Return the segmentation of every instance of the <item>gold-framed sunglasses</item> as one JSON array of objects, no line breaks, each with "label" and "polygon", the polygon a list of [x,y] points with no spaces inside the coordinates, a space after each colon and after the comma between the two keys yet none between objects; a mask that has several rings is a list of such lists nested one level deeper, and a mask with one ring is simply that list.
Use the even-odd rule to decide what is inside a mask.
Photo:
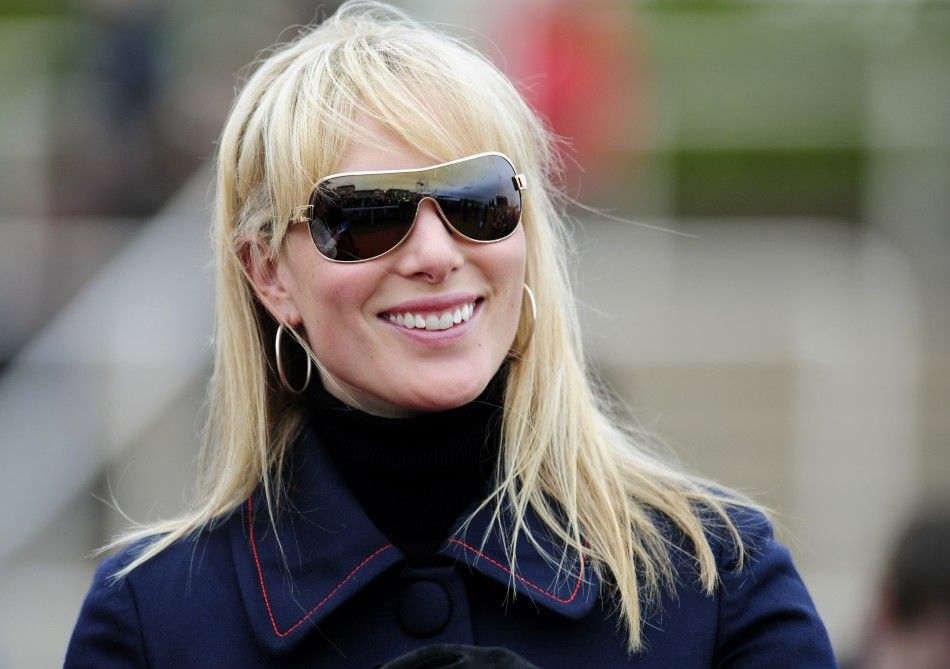
[{"label": "gold-framed sunglasses", "polygon": [[509,237],[518,227],[522,213],[522,192],[527,188],[524,175],[518,174],[509,158],[498,152],[485,152],[419,169],[348,172],[329,175],[317,182],[309,201],[292,223],[307,223],[316,248],[328,260],[344,263],[363,262],[377,258],[398,247],[410,235],[422,200],[433,201],[440,217],[450,228],[467,240],[480,243],[493,243]]}]

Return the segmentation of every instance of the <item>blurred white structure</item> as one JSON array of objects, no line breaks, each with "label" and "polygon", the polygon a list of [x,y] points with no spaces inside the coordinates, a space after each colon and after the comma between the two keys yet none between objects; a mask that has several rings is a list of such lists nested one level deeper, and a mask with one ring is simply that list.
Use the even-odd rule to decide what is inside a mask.
[{"label": "blurred white structure", "polygon": [[[27,346],[0,377],[0,492],[2,499],[0,563],[5,565],[0,584],[0,668],[9,653],[17,666],[54,666],[61,663],[66,640],[91,571],[82,554],[107,537],[103,530],[81,524],[103,512],[104,504],[89,497],[94,485],[114,463],[131,457],[126,451],[141,440],[143,431],[156,429],[156,420],[193,384],[202,385],[208,369],[208,341],[211,325],[206,174],[199,174],[188,187]],[[172,434],[165,455],[172,454],[172,468],[182,476],[189,463],[180,454],[194,449],[195,433]],[[162,454],[138,475],[163,490],[174,484],[174,477],[152,475]],[[188,407],[190,425],[194,424],[196,407]]]}]

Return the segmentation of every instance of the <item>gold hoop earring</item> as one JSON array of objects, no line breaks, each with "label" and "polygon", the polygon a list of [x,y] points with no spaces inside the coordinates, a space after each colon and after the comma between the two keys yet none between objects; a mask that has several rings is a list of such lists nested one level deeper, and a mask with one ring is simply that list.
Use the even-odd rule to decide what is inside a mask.
[{"label": "gold hoop earring", "polygon": [[299,394],[305,391],[310,384],[312,371],[312,365],[310,357],[305,351],[307,362],[307,369],[305,382],[301,388],[296,389],[291,386],[285,374],[281,353],[281,337],[286,328],[281,322],[278,326],[275,339],[275,353],[276,365],[280,381],[285,390],[293,394]]},{"label": "gold hoop earring", "polygon": [[534,294],[531,288],[525,283],[523,286],[523,291],[529,302],[531,318],[531,322],[526,339],[519,352],[513,351],[509,353],[509,358],[517,358],[524,354],[528,347],[532,339],[536,325],[537,319],[537,306]]}]

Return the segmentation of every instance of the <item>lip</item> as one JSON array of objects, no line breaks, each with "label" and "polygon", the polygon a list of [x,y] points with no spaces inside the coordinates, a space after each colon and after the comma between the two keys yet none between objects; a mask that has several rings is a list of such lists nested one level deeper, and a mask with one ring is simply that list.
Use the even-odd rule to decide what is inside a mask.
[{"label": "lip", "polygon": [[473,293],[453,293],[439,296],[411,299],[393,306],[379,313],[380,318],[390,314],[396,314],[410,312],[414,313],[429,312],[439,312],[449,310],[470,303],[478,301],[480,296]]},{"label": "lip", "polygon": [[[480,315],[484,300],[474,296],[467,296],[462,301],[457,300],[433,302],[428,300],[406,302],[400,305],[394,311],[400,309],[424,311],[428,308],[411,307],[411,305],[427,305],[438,304],[438,308],[430,310],[446,309],[452,307],[474,301],[475,307],[470,319],[445,330],[428,330],[420,328],[409,329],[388,320],[387,314],[391,312],[382,312],[379,316],[379,320],[402,336],[415,343],[431,348],[442,348],[453,344],[467,334],[475,325]],[[410,309],[404,306],[410,305]]]}]

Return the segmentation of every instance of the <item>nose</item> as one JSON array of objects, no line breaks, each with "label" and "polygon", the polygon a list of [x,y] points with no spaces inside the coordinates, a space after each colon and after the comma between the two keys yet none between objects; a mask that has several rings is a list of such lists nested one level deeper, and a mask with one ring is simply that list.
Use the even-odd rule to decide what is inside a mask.
[{"label": "nose", "polygon": [[464,254],[459,240],[439,215],[435,202],[426,198],[419,205],[414,224],[409,236],[398,249],[397,272],[405,276],[431,283],[439,283],[464,264]]}]

